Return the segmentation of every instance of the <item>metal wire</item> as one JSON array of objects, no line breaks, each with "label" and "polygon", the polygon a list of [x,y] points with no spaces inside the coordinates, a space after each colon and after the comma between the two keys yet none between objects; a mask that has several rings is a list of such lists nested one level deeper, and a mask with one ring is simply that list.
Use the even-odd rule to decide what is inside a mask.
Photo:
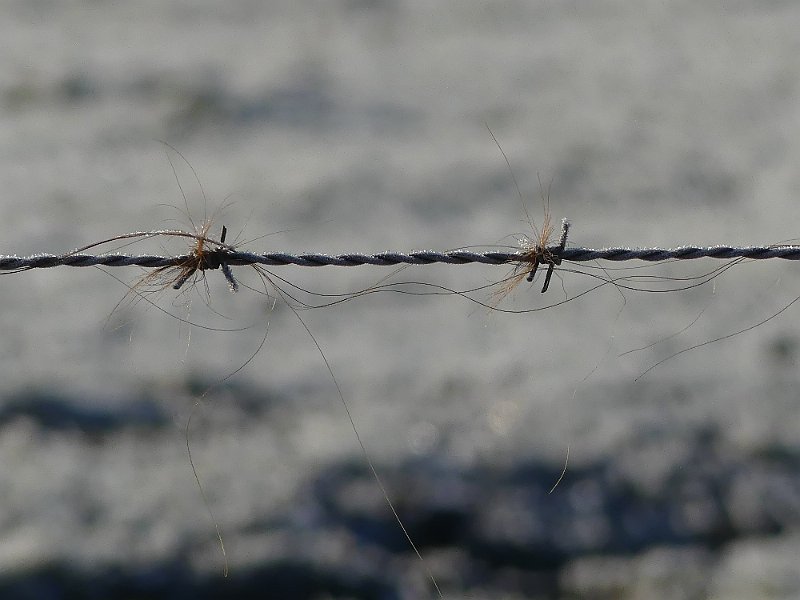
[{"label": "metal wire", "polygon": [[[375,254],[352,253],[335,255],[312,253],[295,254],[280,252],[258,254],[238,251],[224,243],[226,230],[223,226],[221,241],[197,237],[183,231],[157,231],[128,233],[61,255],[41,254],[25,257],[0,255],[0,271],[13,271],[62,266],[84,267],[91,266],[104,266],[108,267],[135,266],[150,268],[179,267],[188,268],[186,278],[197,269],[201,270],[222,268],[231,285],[235,287],[235,281],[230,273],[230,266],[254,265],[279,266],[292,265],[305,267],[374,265],[379,266],[445,264],[462,264],[479,263],[493,265],[509,264],[531,265],[530,281],[540,264],[549,264],[548,274],[543,291],[545,291],[554,266],[565,260],[573,262],[604,260],[617,262],[635,260],[654,262],[669,260],[688,260],[704,258],[731,259],[739,258],[800,260],[800,245],[742,246],[683,246],[675,248],[634,248],[622,247],[598,249],[566,247],[567,235],[571,224],[564,218],[558,246],[531,247],[512,252],[455,250],[445,251],[382,252]],[[177,256],[109,254],[91,255],[81,251],[106,242],[137,237],[153,237],[161,234],[193,238],[211,246],[200,255],[194,254]]]},{"label": "metal wire", "polygon": [[[335,255],[315,253],[294,254],[281,252],[272,252],[260,254],[245,252],[217,250],[208,253],[217,253],[229,266],[252,265],[281,266],[292,265],[305,267],[374,265],[375,266],[446,264],[458,265],[476,263],[495,265],[525,262],[527,253],[523,251],[509,252],[475,252],[463,250],[445,251],[384,252],[373,254],[352,253]],[[728,259],[738,258],[800,260],[800,245],[777,245],[773,246],[711,246],[707,247],[687,246],[672,248],[634,248],[620,247],[596,249],[575,247],[561,249],[558,245],[546,248],[552,257],[573,262],[584,262],[596,260],[621,261],[639,260],[653,262],[668,260],[689,260],[705,258]],[[191,259],[191,255],[170,256],[148,255],[104,254],[97,255],[68,253],[63,255],[40,254],[24,257],[0,255],[0,271],[6,271],[63,266],[79,267],[98,266],[114,267],[135,266],[154,268],[184,265]]]}]

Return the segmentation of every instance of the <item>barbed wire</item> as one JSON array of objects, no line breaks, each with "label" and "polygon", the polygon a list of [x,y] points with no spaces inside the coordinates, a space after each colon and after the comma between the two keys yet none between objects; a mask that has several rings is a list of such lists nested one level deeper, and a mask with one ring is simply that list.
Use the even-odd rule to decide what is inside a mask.
[{"label": "barbed wire", "polygon": [[[426,265],[439,263],[459,265],[474,263],[497,265],[527,262],[528,253],[524,251],[502,252],[491,251],[477,252],[463,250],[443,251],[382,252],[373,254],[352,253],[333,255],[322,253],[306,253],[296,254],[281,252],[255,253],[234,251],[216,250],[205,253],[210,261],[215,254],[218,261],[233,266],[247,265],[320,267],[325,266],[362,266]],[[728,259],[738,258],[800,260],[800,245],[750,246],[682,246],[674,248],[641,248],[615,247],[598,249],[575,247],[562,249],[558,246],[546,247],[551,256],[565,261],[580,262],[605,260],[617,262],[635,260],[654,262],[669,260],[689,260],[705,258]],[[57,267],[61,266],[80,267],[99,266],[112,267],[135,266],[150,268],[181,266],[191,259],[192,255],[165,256],[157,255],[131,255],[114,253],[94,255],[81,253],[56,255],[43,253],[24,257],[12,255],[0,255],[0,271]]]},{"label": "barbed wire", "polygon": [[743,258],[756,260],[769,259],[800,260],[800,245],[786,244],[763,246],[681,246],[673,248],[646,248],[614,247],[597,249],[577,247],[566,247],[566,236],[571,224],[564,218],[559,246],[534,245],[511,252],[485,251],[479,252],[463,249],[444,251],[429,250],[406,252],[386,251],[372,254],[352,253],[345,254],[268,252],[262,253],[242,252],[224,243],[185,232],[168,231],[136,232],[112,238],[151,237],[161,234],[179,235],[211,244],[213,249],[176,256],[148,255],[132,255],[117,253],[87,254],[82,252],[98,243],[64,254],[37,254],[29,256],[0,255],[0,271],[12,271],[63,266],[80,267],[99,266],[112,267],[135,266],[150,268],[184,267],[193,261],[197,262],[196,268],[203,270],[247,265],[319,267],[324,266],[380,266],[446,264],[458,265],[476,263],[492,265],[515,264],[534,264],[534,270],[538,264],[559,265],[561,261],[582,262],[601,260],[618,262],[636,260],[655,262],[670,260],[691,260],[704,258],[727,259]]}]

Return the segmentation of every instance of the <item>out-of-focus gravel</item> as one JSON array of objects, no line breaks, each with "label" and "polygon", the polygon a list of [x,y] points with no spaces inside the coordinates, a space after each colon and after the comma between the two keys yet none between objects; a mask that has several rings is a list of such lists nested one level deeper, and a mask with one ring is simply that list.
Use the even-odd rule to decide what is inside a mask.
[{"label": "out-of-focus gravel", "polygon": [[[211,271],[195,290],[140,299],[126,288],[144,273],[134,269],[53,269],[0,276],[0,595],[4,598],[229,597],[405,599],[435,597],[425,570],[433,572],[447,598],[795,598],[800,592],[794,557],[800,549],[800,456],[795,305],[751,331],[684,353],[639,377],[648,367],[686,348],[747,328],[776,314],[800,294],[796,264],[773,261],[738,264],[704,287],[673,280],[674,294],[648,294],[606,286],[589,292],[600,276],[695,277],[721,265],[708,261],[622,271],[565,265],[546,296],[524,285],[497,306],[511,311],[569,302],[525,315],[495,312],[456,296],[369,295],[322,310],[296,312],[269,300],[255,271],[237,268],[242,292],[230,295],[221,274]],[[793,3],[573,2],[197,2],[42,2],[6,2],[0,9],[0,208],[0,255],[60,252],[128,231],[191,226],[212,215],[249,250],[361,252],[517,244],[512,234],[531,234],[513,180],[485,125],[501,142],[533,220],[542,221],[538,179],[549,192],[552,217],[572,219],[571,242],[580,246],[772,243],[797,237],[800,148],[796,8]],[[393,271],[362,268],[273,269],[273,275],[325,294],[362,289]],[[435,266],[394,272],[389,282],[422,281],[464,291],[503,278],[504,268]],[[303,322],[325,354],[371,458],[425,563],[415,557],[372,477],[329,372]],[[110,248],[128,252],[182,252],[179,241],[157,240]],[[189,441],[208,504],[197,487],[186,450],[186,424],[191,414]],[[230,570],[227,579],[209,507],[223,534]],[[473,297],[492,302],[490,289]]]}]

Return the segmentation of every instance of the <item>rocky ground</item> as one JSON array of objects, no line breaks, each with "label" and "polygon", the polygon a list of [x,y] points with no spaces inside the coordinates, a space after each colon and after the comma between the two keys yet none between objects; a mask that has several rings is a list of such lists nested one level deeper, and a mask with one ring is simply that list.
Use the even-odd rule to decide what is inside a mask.
[{"label": "rocky ground", "polygon": [[[695,287],[719,262],[654,265],[563,265],[546,295],[525,284],[498,303],[490,287],[470,294],[488,307],[411,281],[463,290],[487,287],[508,274],[504,267],[276,268],[266,275],[237,267],[241,291],[232,295],[217,271],[178,291],[140,297],[128,289],[147,273],[137,269],[53,269],[5,275],[0,280],[0,593],[5,598],[433,598],[429,570],[447,598],[794,598],[800,589],[794,558],[800,548],[800,413],[797,409],[798,334],[791,304],[800,292],[793,262],[742,263]],[[211,217],[245,249],[338,252],[513,246],[532,231],[507,165],[485,126],[489,125],[508,156],[530,219],[542,225],[541,180],[553,219],[571,218],[570,242],[577,246],[775,243],[795,237],[800,144],[794,4],[632,3],[609,0],[594,3],[330,2],[7,3],[1,10],[0,129],[2,196],[0,254],[61,252],[129,231],[198,226]],[[324,309],[292,311],[274,288],[336,294],[362,289],[386,277],[399,290],[365,296]],[[418,560],[386,504],[351,425],[343,399],[372,463],[425,562]],[[108,244],[97,250],[181,253],[181,240],[155,238],[134,245]],[[673,292],[650,293],[597,283],[608,277]],[[750,330],[669,358],[675,353],[755,326]]]}]

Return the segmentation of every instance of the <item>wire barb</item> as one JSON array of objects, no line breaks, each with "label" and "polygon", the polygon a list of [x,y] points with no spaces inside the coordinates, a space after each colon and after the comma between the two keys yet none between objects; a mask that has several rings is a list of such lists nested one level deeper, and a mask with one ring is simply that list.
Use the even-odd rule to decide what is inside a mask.
[{"label": "wire barb", "polygon": [[[238,285],[228,264],[227,257],[232,251],[232,247],[225,244],[227,229],[223,224],[219,243],[202,235],[195,236],[196,246],[190,254],[176,266],[181,267],[181,273],[177,276],[172,285],[173,289],[178,290],[198,271],[221,269],[227,281],[232,292],[238,291]],[[217,244],[213,250],[208,249],[207,244]],[[166,267],[159,267],[163,269],[171,265]]]},{"label": "wire barb", "polygon": [[532,282],[539,264],[548,264],[548,268],[541,292],[544,293],[548,290],[550,282],[555,266],[560,265],[562,261],[561,257],[565,249],[570,223],[565,217],[562,221],[562,226],[561,235],[558,247],[554,248],[545,248],[536,253],[534,265],[527,278],[527,282]]},{"label": "wire barb", "polygon": [[[238,284],[234,277],[230,267],[225,260],[220,260],[220,267],[225,277],[228,282],[230,291],[236,293],[239,288]],[[223,224],[221,233],[220,242],[224,244],[226,239],[227,229]],[[223,249],[223,253],[228,251]]]}]

